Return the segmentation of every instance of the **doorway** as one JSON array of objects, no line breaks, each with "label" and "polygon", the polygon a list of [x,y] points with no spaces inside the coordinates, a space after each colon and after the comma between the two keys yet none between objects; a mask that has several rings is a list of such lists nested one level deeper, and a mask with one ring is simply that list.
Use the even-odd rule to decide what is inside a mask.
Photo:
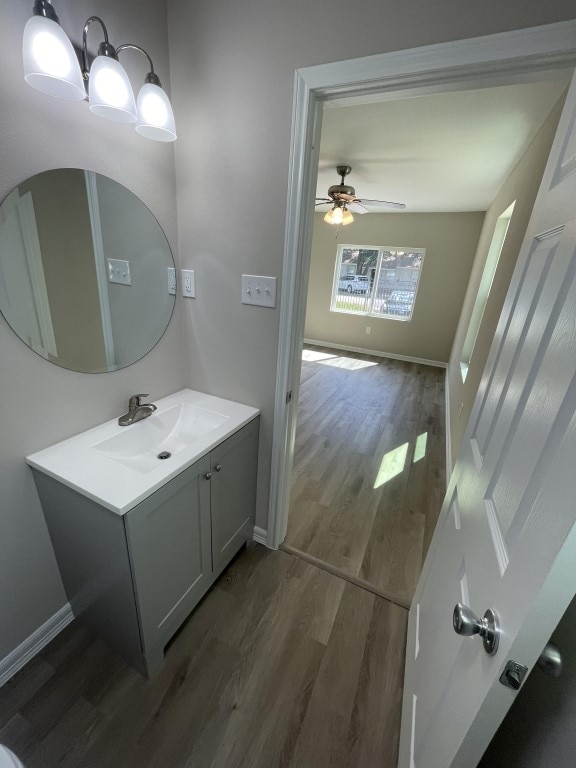
[{"label": "doorway", "polygon": [[[555,128],[555,116],[547,117],[561,97],[566,81],[561,78],[460,90],[392,101],[353,104],[325,110],[319,156],[318,197],[330,176],[328,172],[341,151],[351,159],[356,195],[387,197],[408,203],[402,213],[371,205],[369,215],[356,215],[352,226],[338,229],[325,222],[323,212],[314,216],[295,442],[288,527],[282,547],[406,607],[410,605],[446,489],[445,408],[445,374],[473,266],[484,259],[486,233],[515,186],[521,186],[520,209],[505,264],[495,281],[502,300],[538,185],[539,175],[526,169],[546,160]],[[415,300],[409,312],[392,300],[397,293],[408,293],[407,284]],[[427,142],[424,150],[420,126],[427,125]]]},{"label": "doorway", "polygon": [[573,66],[575,57],[572,21],[544,27],[410,50],[308,68],[296,72],[285,247],[274,420],[269,516],[266,540],[270,547],[277,548],[286,535],[290,486],[296,423],[296,406],[299,388],[299,377],[313,225],[311,212],[316,191],[315,183],[318,164],[323,104],[331,100],[385,95],[389,99],[477,86],[482,83],[509,82],[526,79],[532,73]]}]

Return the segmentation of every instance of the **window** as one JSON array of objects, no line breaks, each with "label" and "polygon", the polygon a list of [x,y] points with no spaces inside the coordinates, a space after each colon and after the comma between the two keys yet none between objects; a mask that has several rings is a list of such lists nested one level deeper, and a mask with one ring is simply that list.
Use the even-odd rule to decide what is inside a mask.
[{"label": "window", "polygon": [[486,306],[490,291],[492,285],[515,205],[515,200],[497,219],[479,287],[462,351],[460,367],[463,383],[466,379],[467,374]]},{"label": "window", "polygon": [[407,321],[411,320],[417,292],[425,250],[411,248],[366,246],[358,245],[340,245],[337,252],[331,306],[331,311],[374,316]]}]

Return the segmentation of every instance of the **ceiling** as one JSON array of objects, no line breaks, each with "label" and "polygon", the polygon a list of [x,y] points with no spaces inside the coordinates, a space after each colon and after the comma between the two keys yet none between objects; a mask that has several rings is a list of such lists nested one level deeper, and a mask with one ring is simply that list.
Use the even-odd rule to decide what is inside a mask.
[{"label": "ceiling", "polygon": [[[407,212],[446,212],[487,210],[504,181],[526,150],[566,86],[566,77],[560,72],[558,78],[535,82],[456,91],[370,103],[341,105],[336,101],[327,103],[324,110],[317,191],[318,197],[325,197],[329,185],[340,183],[334,167],[340,164],[352,165],[352,172],[344,182],[354,187],[359,198],[383,199],[405,203]],[[369,206],[372,212],[385,212],[384,206]],[[319,206],[316,210],[327,211],[329,206]]]}]

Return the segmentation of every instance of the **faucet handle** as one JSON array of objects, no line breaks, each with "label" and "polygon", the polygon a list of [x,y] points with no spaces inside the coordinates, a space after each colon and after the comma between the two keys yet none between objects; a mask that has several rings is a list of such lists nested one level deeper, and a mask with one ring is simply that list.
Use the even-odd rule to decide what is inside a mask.
[{"label": "faucet handle", "polygon": [[149,394],[145,393],[147,394],[140,394],[132,395],[129,399],[129,408],[132,408],[137,407],[141,405],[141,398],[145,398],[149,397]]}]

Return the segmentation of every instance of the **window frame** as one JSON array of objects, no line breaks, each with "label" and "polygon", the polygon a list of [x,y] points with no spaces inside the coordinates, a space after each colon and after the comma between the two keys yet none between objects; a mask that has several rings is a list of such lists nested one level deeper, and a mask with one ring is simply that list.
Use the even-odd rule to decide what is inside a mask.
[{"label": "window frame", "polygon": [[460,370],[462,383],[465,383],[474,353],[493,284],[500,261],[501,254],[506,244],[509,229],[513,216],[517,200],[515,199],[497,218],[492,233],[491,239],[473,305],[460,355]]},{"label": "window frame", "polygon": [[[411,322],[416,304],[425,257],[426,251],[425,247],[393,246],[379,245],[349,244],[338,244],[335,260],[329,312],[343,314],[393,320],[404,322]],[[342,264],[342,254],[345,249],[376,251],[378,252],[375,268],[375,279],[371,286],[377,286],[384,253],[394,251],[402,251],[410,253],[418,253],[421,257],[421,263],[418,273],[418,279],[415,284],[413,300],[409,315],[405,316],[374,311],[374,304],[377,299],[374,295],[370,295],[370,310],[343,309],[336,307],[339,294],[338,290],[339,282],[342,277],[340,271]],[[406,290],[408,289],[396,288],[394,290]]]}]

